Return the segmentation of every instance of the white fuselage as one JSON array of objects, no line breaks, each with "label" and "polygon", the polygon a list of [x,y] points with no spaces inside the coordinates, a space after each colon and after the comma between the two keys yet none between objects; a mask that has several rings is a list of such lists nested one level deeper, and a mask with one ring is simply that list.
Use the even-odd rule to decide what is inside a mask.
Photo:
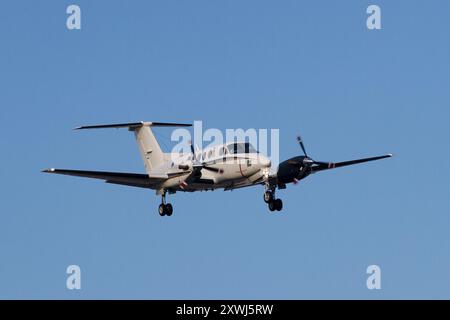
[{"label": "white fuselage", "polygon": [[[203,169],[197,181],[188,185],[183,183],[192,172],[193,154],[173,153],[165,154],[166,160],[164,166],[158,169],[162,172],[177,175],[165,181],[161,187],[167,189],[186,191],[209,190],[213,190],[219,188],[231,188],[255,184],[256,182],[261,180],[264,175],[268,173],[271,163],[267,157],[257,152],[251,145],[239,142],[209,147],[196,154],[197,159],[199,159],[210,168],[219,169],[219,173]],[[181,175],[179,173],[184,171],[180,167],[184,168],[185,174]]]}]

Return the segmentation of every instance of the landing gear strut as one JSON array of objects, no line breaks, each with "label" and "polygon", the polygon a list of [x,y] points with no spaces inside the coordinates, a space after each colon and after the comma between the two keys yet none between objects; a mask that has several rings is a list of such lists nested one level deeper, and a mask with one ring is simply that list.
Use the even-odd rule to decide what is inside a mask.
[{"label": "landing gear strut", "polygon": [[272,203],[274,199],[274,195],[273,191],[268,191],[270,190],[266,191],[265,190],[264,197],[264,201],[269,204],[271,201]]},{"label": "landing gear strut", "polygon": [[164,191],[162,195],[162,203],[159,205],[158,212],[160,216],[172,216],[173,212],[173,207],[170,203],[166,203],[166,191]]},{"label": "landing gear strut", "polygon": [[276,199],[275,196],[275,190],[271,189],[273,190],[266,190],[264,194],[264,200],[268,205],[270,211],[281,211],[283,207],[283,204],[281,199]]}]

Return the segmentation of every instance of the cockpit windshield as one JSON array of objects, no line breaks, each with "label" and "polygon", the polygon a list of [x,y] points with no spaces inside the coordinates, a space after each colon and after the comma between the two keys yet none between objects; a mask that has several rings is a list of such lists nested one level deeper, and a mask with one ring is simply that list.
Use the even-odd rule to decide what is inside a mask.
[{"label": "cockpit windshield", "polygon": [[229,144],[227,147],[229,151],[229,153],[234,154],[240,154],[247,153],[245,154],[252,153],[257,153],[256,149],[249,143],[248,142],[246,143],[237,143]]}]

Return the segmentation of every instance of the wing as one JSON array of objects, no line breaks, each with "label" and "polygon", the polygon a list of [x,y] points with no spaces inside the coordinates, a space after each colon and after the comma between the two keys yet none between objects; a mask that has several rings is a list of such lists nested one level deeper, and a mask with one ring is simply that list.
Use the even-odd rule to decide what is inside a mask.
[{"label": "wing", "polygon": [[167,177],[160,176],[156,177],[152,177],[145,174],[127,173],[112,172],[94,171],[71,170],[61,169],[46,169],[41,172],[48,173],[65,175],[89,178],[104,180],[107,183],[123,185],[144,188],[151,188],[165,181]]},{"label": "wing", "polygon": [[328,162],[315,162],[315,163],[311,168],[312,173],[324,170],[332,169],[347,166],[353,165],[366,162],[373,161],[374,161],[387,158],[392,157],[392,154],[388,154],[386,155],[381,156],[366,158],[358,159],[347,161],[334,163]]},{"label": "wing", "polygon": [[263,182],[260,182],[256,183],[250,183],[234,185],[231,185],[224,188],[224,191],[232,191],[232,190],[244,188],[261,184],[265,184]]}]

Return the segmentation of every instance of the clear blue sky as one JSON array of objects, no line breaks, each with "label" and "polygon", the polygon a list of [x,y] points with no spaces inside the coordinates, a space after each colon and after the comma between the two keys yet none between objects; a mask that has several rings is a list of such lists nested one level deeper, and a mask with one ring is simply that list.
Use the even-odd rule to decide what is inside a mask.
[{"label": "clear blue sky", "polygon": [[[19,1],[2,1],[0,16],[1,199],[0,204],[0,298],[207,298],[363,298],[450,298],[450,242],[449,181],[450,51],[449,1],[194,1]],[[155,211],[160,200],[152,191],[104,184],[100,181],[41,174],[40,170],[47,167],[138,172],[144,171],[133,137],[124,130],[77,132],[70,130],[77,125],[141,120],[158,121],[203,121],[208,128],[280,128],[281,159],[301,154],[294,136],[301,131],[310,154],[316,159],[337,161],[392,152],[396,158],[317,174],[279,193],[286,207],[281,214],[270,214],[262,199],[262,186],[231,192],[177,194],[169,199],[176,209],[172,218],[160,218]],[[82,31],[66,30],[66,7],[75,2],[82,9]],[[382,31],[366,30],[366,7],[375,2],[382,10]],[[74,263],[82,268],[82,291],[66,290],[66,267]],[[366,268],[375,263],[382,269],[382,291],[369,291],[366,287]]]}]

